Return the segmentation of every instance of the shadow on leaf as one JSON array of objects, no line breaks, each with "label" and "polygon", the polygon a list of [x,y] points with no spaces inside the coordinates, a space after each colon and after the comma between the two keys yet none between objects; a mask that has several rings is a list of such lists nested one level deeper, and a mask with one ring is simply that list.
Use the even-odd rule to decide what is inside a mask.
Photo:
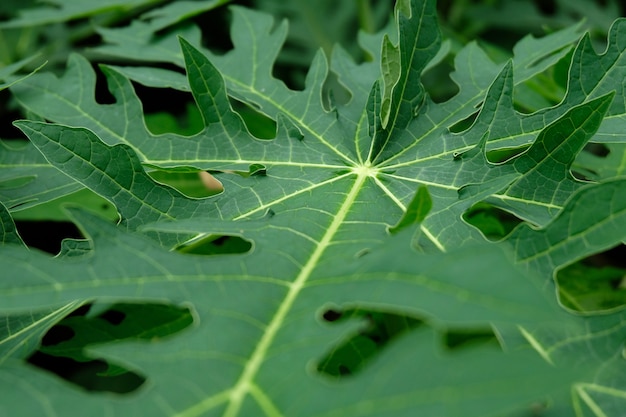
[{"label": "shadow on leaf", "polygon": [[148,341],[153,342],[181,331],[193,323],[192,313],[189,308],[169,304],[149,303],[117,303],[98,311],[98,304],[89,304],[81,307],[67,316],[49,330],[42,339],[40,347],[26,360],[31,364],[53,373],[74,385],[89,391],[125,394],[135,391],[146,381],[145,377],[136,372],[102,358],[94,358],[87,352],[90,346],[123,341]]},{"label": "shadow on leaf", "polygon": [[585,258],[558,271],[556,277],[559,289],[559,298],[564,306],[573,310],[587,313],[594,312],[601,312],[626,307],[626,249],[626,245],[619,245],[611,249]]},{"label": "shadow on leaf", "polygon": [[522,223],[522,220],[508,212],[497,208],[487,203],[479,202],[468,209],[462,216],[465,221],[478,229],[488,239],[492,241],[497,241],[502,239],[508,235],[518,224]]},{"label": "shadow on leaf", "polygon": [[[429,325],[421,318],[389,312],[354,309],[327,309],[321,317],[328,322],[337,322],[354,319],[364,321],[364,326],[358,331],[350,335],[330,350],[317,364],[317,371],[325,375],[338,378],[345,377],[356,374],[364,369],[377,355],[382,353],[389,344],[409,332]],[[449,329],[441,333],[441,343],[446,349],[453,350],[465,347],[475,343],[488,342],[498,343],[494,334],[490,329]]]}]

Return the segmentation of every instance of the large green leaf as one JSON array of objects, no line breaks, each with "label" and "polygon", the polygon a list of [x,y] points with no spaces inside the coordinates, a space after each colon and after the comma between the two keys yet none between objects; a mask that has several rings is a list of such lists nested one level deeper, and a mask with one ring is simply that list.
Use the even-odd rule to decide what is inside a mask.
[{"label": "large green leaf", "polygon": [[[434,1],[398,1],[394,33],[363,40],[368,47],[383,42],[374,62],[355,64],[341,48],[334,52],[331,67],[352,98],[344,104],[323,95],[330,67],[321,51],[313,59],[302,91],[291,90],[271,74],[287,29],[259,13],[233,7],[233,50],[220,57],[198,48],[198,37],[179,41],[179,50],[170,56],[172,37],[163,37],[164,61],[185,65],[188,86],[203,118],[205,129],[190,138],[172,133],[153,135],[145,126],[142,106],[128,78],[112,67],[102,67],[116,103],[103,105],[94,100],[95,75],[86,59],[74,54],[63,77],[38,73],[10,89],[22,106],[52,123],[21,121],[15,123],[54,168],[116,205],[122,223],[117,226],[75,207],[68,211],[90,241],[72,241],[57,258],[24,248],[12,233],[6,233],[0,267],[11,279],[0,280],[0,303],[7,318],[90,300],[141,303],[165,302],[188,305],[196,318],[192,327],[166,340],[112,344],[87,351],[147,377],[147,383],[135,395],[113,398],[83,393],[15,360],[7,361],[1,390],[13,394],[5,409],[20,414],[48,411],[65,415],[89,408],[95,414],[332,416],[401,415],[493,416],[522,412],[533,402],[549,403],[548,412],[583,411],[566,398],[573,385],[579,402],[593,390],[613,393],[591,410],[600,416],[618,408],[626,383],[611,380],[602,366],[622,362],[619,331],[596,335],[588,329],[614,325],[614,317],[579,319],[558,306],[552,279],[558,268],[622,241],[623,180],[586,184],[569,173],[577,156],[590,141],[606,141],[624,117],[623,74],[624,20],[614,23],[606,54],[596,55],[585,35],[573,52],[567,95],[559,105],[526,116],[514,111],[513,88],[565,57],[576,29],[520,44],[513,61],[495,65],[475,43],[463,48],[455,57],[458,94],[443,103],[433,102],[420,82],[422,74],[442,55]],[[364,319],[332,319],[349,311],[362,311],[426,322],[367,354],[367,342],[353,342],[353,336],[367,325]],[[225,187],[219,196],[195,200],[151,179],[144,167],[178,170],[211,170]],[[487,243],[480,231],[463,220],[463,214],[478,202],[497,206],[526,221],[499,244]],[[268,141],[255,138],[230,103],[233,97],[276,121],[276,136]],[[323,374],[325,359],[338,360],[345,341],[364,357],[352,375],[335,379]],[[192,249],[217,236],[234,236],[252,243],[238,253],[199,255]],[[442,335],[455,331],[471,334],[495,331],[500,343],[448,348]],[[492,152],[513,148],[509,159],[491,163]],[[594,346],[572,342],[572,338],[593,338]],[[160,82],[164,73],[138,70]],[[14,229],[6,212],[2,222],[8,232]],[[137,58],[148,59],[157,52],[153,48]],[[184,83],[170,77],[167,81],[183,89]]]},{"label": "large green leaf", "polygon": [[[7,282],[0,291],[5,309],[40,308],[87,296],[108,299],[166,299],[191,303],[199,320],[191,331],[178,338],[178,342],[124,349],[114,355],[151,378],[153,387],[143,393],[153,413],[168,413],[163,404],[167,403],[170,410],[196,409],[198,413],[227,408],[226,414],[255,414],[275,408],[288,415],[315,415],[345,407],[365,407],[370,415],[388,407],[400,413],[412,413],[424,404],[439,408],[437,397],[430,397],[433,387],[458,385],[451,396],[458,397],[460,412],[473,400],[476,380],[462,380],[494,359],[494,353],[519,364],[520,369],[503,367],[501,373],[488,370],[486,385],[509,381],[493,393],[494,402],[479,406],[469,415],[483,415],[529,401],[562,385],[571,375],[541,362],[533,351],[508,356],[488,348],[462,353],[455,360],[470,367],[467,371],[448,376],[438,364],[429,332],[402,341],[401,346],[424,349],[423,354],[404,353],[434,367],[432,373],[443,379],[433,385],[431,377],[408,389],[416,397],[395,404],[396,392],[379,391],[376,397],[362,397],[362,389],[375,389],[366,374],[340,388],[344,394],[323,405],[315,399],[326,395],[330,387],[317,376],[307,375],[306,368],[346,331],[355,325],[326,327],[319,321],[324,309],[334,305],[341,309],[356,303],[376,309],[396,308],[453,324],[473,327],[492,322],[536,323],[554,320],[557,310],[528,278],[518,272],[496,247],[476,247],[449,255],[420,256],[410,249],[411,229],[388,238],[384,246],[371,249],[371,253],[347,264],[326,251],[342,217],[336,218],[317,244],[283,226],[299,213],[276,215],[247,228],[246,236],[255,240],[255,251],[236,262],[229,256],[202,258],[167,252],[143,237],[123,233],[112,225],[82,212],[72,213],[93,241],[94,253],[70,262],[17,248],[6,248],[2,258],[2,268],[9,274],[25,279],[18,288]],[[272,249],[271,241],[298,248],[306,265],[300,266],[297,259]],[[395,366],[388,367],[381,365],[392,381],[415,377],[412,371]],[[71,388],[50,398],[59,411],[73,394]],[[537,391],[521,391],[515,387],[520,378],[530,378]],[[107,408],[123,413],[128,404],[124,401],[109,404]],[[201,401],[183,394],[190,388],[203,393]],[[185,368],[183,387],[173,375]],[[455,269],[442,268],[454,259]],[[110,268],[112,259],[122,268]],[[26,272],[36,265],[36,275]],[[389,270],[389,262],[399,267]],[[199,364],[197,354],[205,357]],[[344,196],[346,205],[352,196]]]}]

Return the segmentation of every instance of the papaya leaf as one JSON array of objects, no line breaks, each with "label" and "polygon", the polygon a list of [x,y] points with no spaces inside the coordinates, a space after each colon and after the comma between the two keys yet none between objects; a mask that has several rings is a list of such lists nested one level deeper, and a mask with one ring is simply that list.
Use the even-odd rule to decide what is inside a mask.
[{"label": "papaya leaf", "polygon": [[[442,40],[434,0],[398,0],[392,24],[380,33],[360,38],[374,60],[357,64],[341,47],[333,50],[330,63],[322,50],[313,57],[302,90],[292,89],[272,74],[289,26],[257,11],[232,7],[231,50],[220,55],[201,47],[199,27],[182,24],[193,5],[165,6],[168,12],[115,29],[101,29],[114,55],[181,66],[187,77],[167,68],[99,66],[114,101],[106,105],[96,100],[96,73],[88,59],[73,53],[64,74],[37,73],[9,88],[21,107],[36,117],[13,122],[29,139],[30,160],[42,163],[30,173],[9,167],[8,180],[16,191],[7,196],[11,210],[36,201],[33,177],[49,169],[68,177],[66,184],[86,188],[112,203],[120,215],[118,225],[76,205],[65,210],[87,239],[66,240],[55,258],[24,246],[8,210],[2,211],[3,245],[0,254],[0,313],[19,325],[3,328],[4,339],[27,343],[18,351],[7,343],[0,389],[11,394],[0,406],[0,413],[77,415],[87,409],[101,415],[255,416],[494,416],[541,412],[557,415],[610,415],[622,407],[626,383],[618,374],[624,366],[621,306],[601,316],[580,317],[560,306],[554,279],[561,268],[623,242],[624,180],[614,175],[596,184],[573,175],[591,142],[620,144],[626,106],[623,87],[626,20],[618,19],[610,31],[606,52],[597,55],[586,34],[579,41],[578,26],[520,42],[509,61],[496,65],[475,42],[457,51],[451,76],[459,91],[444,102],[433,101],[421,80],[450,50]],[[124,310],[141,329],[136,330],[86,319],[63,319],[85,334],[46,350],[77,360],[102,357],[104,375],[138,375],[130,393],[106,396],[83,391],[22,360],[67,307],[91,302],[134,306]],[[147,85],[189,91],[202,118],[202,130],[190,136],[169,132],[154,134],[146,127],[144,109],[131,78]],[[566,95],[558,105],[524,115],[514,109],[514,88],[570,58]],[[224,187],[214,196],[192,198],[156,180],[150,169],[180,173],[206,171]],[[521,223],[500,241],[491,242],[463,216],[479,204],[507,212]],[[140,316],[155,305],[177,305],[186,311],[186,329],[156,315]],[[238,103],[277,126],[272,138],[257,138]],[[327,87],[331,71],[345,94],[337,101]],[[41,198],[61,197],[61,191]]]}]

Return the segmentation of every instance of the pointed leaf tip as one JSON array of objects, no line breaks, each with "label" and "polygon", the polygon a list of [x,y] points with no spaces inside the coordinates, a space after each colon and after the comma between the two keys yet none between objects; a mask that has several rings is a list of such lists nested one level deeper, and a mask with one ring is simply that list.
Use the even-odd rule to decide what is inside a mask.
[{"label": "pointed leaf tip", "polygon": [[424,220],[432,208],[432,199],[426,186],[420,186],[417,191],[399,222],[394,226],[388,229],[391,234],[395,234],[404,229],[415,224],[419,224],[424,221]]}]

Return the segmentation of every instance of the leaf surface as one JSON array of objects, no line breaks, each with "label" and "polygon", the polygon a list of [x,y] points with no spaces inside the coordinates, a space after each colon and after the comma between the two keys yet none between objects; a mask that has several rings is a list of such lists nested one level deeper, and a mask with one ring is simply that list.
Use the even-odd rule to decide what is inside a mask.
[{"label": "leaf surface", "polygon": [[[323,325],[319,317],[326,305],[347,306],[353,303],[378,308],[389,305],[432,315],[437,319],[468,327],[493,320],[506,322],[506,310],[515,323],[527,316],[530,323],[553,319],[555,310],[538,288],[517,271],[497,247],[476,248],[448,255],[421,257],[413,253],[414,261],[390,273],[386,267],[389,261],[398,264],[412,252],[406,241],[412,234],[401,233],[354,265],[337,266],[329,259],[301,268],[279,253],[271,253],[269,242],[279,240],[303,245],[279,235],[292,233],[276,223],[280,215],[258,225],[261,230],[248,229],[259,248],[236,263],[228,256],[189,261],[189,255],[169,253],[144,237],[125,233],[95,217],[79,211],[72,213],[93,241],[94,252],[70,262],[17,248],[7,248],[1,266],[12,276],[32,277],[17,288],[5,287],[1,290],[3,306],[9,309],[40,308],[96,294],[102,299],[161,299],[165,293],[171,302],[184,301],[192,304],[200,321],[174,344],[129,346],[117,353],[153,379],[154,388],[145,391],[146,401],[156,404],[165,400],[171,409],[193,413],[216,412],[221,409],[227,414],[267,413],[270,406],[286,414],[317,415],[346,406],[348,413],[363,400],[369,414],[376,414],[380,407],[398,407],[398,412],[409,413],[424,401],[437,409],[428,393],[432,388],[430,379],[413,388],[420,396],[395,404],[395,393],[379,392],[378,406],[367,406],[372,397],[362,397],[362,390],[371,384],[365,376],[344,387],[346,394],[323,406],[313,403],[330,388],[318,376],[307,376],[308,363],[321,355],[346,328]],[[515,358],[526,363],[526,374],[544,389],[549,389],[548,382],[572,378],[561,371],[555,373],[531,351]],[[506,388],[494,393],[496,402],[486,408],[478,407],[475,415],[499,409],[498,402],[525,401],[536,394]],[[474,384],[442,373],[442,386],[459,384],[454,394],[460,402],[471,401]],[[206,393],[201,401],[193,401],[178,388],[177,370],[186,369],[184,386]],[[432,338],[427,331],[414,341],[425,348],[423,360],[433,366]],[[473,369],[492,356],[491,349],[477,349],[473,360],[458,358],[459,363],[468,363]],[[391,367],[389,379],[406,378],[413,374],[402,368]],[[486,289],[495,287],[485,279],[490,276],[499,283],[503,277],[510,281],[497,293]],[[269,256],[274,258],[265,271],[247,272]],[[507,368],[503,373],[489,378],[519,378],[520,374]],[[275,375],[286,359],[290,364],[288,374]],[[110,411],[128,406],[122,401],[105,407]],[[441,269],[451,258],[455,259],[455,269]],[[67,397],[60,393],[53,401],[62,404]],[[26,273],[30,265],[36,265],[36,274]],[[111,259],[117,259],[118,268],[110,268]],[[298,395],[307,386],[307,400]],[[459,274],[467,276],[461,286],[458,281]],[[153,412],[163,413],[167,411],[157,405]],[[525,300],[535,300],[535,306],[527,305]],[[293,379],[299,384],[279,383]],[[203,355],[202,366],[197,360],[197,355]],[[219,328],[230,331],[220,336]],[[180,352],[179,342],[187,348]]]},{"label": "leaf surface", "polygon": [[[193,312],[195,325],[174,337],[152,342],[128,342],[87,349],[143,375],[150,381],[131,397],[88,396],[13,361],[9,378],[0,381],[15,394],[13,405],[69,413],[68,404],[80,404],[101,414],[326,416],[403,415],[492,416],[521,412],[533,401],[551,401],[555,410],[577,408],[563,399],[574,383],[579,398],[595,412],[586,397],[608,395],[598,407],[616,410],[623,385],[612,383],[598,364],[621,360],[616,335],[594,335],[589,326],[605,327],[613,319],[578,319],[558,306],[552,280],[558,268],[624,240],[621,196],[626,186],[621,178],[594,185],[577,179],[570,173],[577,157],[590,141],[602,141],[624,114],[623,75],[624,20],[614,23],[605,55],[596,54],[585,35],[573,51],[567,95],[559,105],[530,114],[516,112],[513,101],[514,88],[567,56],[577,28],[562,31],[543,39],[525,39],[507,64],[497,65],[473,42],[455,56],[456,95],[441,104],[431,100],[421,82],[422,74],[442,55],[434,1],[398,1],[393,32],[363,40],[366,45],[383,45],[374,62],[356,63],[343,50],[335,49],[330,66],[322,51],[313,57],[303,90],[292,90],[271,74],[287,30],[286,22],[276,26],[267,15],[233,7],[232,51],[220,56],[198,48],[198,30],[189,28],[189,40],[163,37],[155,50],[139,53],[155,30],[136,24],[137,42],[115,49],[149,61],[164,46],[162,60],[185,66],[187,82],[166,73],[101,67],[116,102],[104,105],[94,99],[95,74],[86,59],[73,54],[63,77],[38,73],[11,88],[21,106],[54,123],[15,122],[52,166],[116,205],[121,221],[117,226],[75,207],[68,210],[89,241],[68,241],[59,257],[52,257],[23,247],[13,234],[8,212],[3,219],[6,244],[0,257],[0,268],[20,281],[0,280],[0,302],[7,317],[64,306],[77,300],[186,304]],[[354,310],[395,314],[426,323],[376,351],[359,372],[334,380],[320,371],[319,364],[367,324],[364,319],[331,320],[332,315]],[[190,137],[169,133],[154,135],[145,127],[143,107],[126,75],[134,74],[157,85],[167,84],[190,90],[205,124],[201,132]],[[211,198],[191,198],[150,178],[145,169],[156,168],[181,171],[209,170],[224,184],[224,192]],[[527,221],[499,243],[486,242],[481,232],[462,218],[476,203],[491,204]],[[232,104],[234,98],[277,123],[275,138],[256,139]],[[490,343],[446,348],[442,335],[450,331],[494,331],[505,349]],[[221,255],[193,255],[195,246],[229,235],[251,242],[247,250]],[[352,97],[347,102],[332,101],[323,88],[331,69]],[[512,156],[496,163],[488,157],[501,149],[514,149]],[[598,362],[579,362],[575,358],[597,352]],[[570,340],[588,337],[604,351]],[[40,399],[33,404],[19,405],[28,395]]]}]

